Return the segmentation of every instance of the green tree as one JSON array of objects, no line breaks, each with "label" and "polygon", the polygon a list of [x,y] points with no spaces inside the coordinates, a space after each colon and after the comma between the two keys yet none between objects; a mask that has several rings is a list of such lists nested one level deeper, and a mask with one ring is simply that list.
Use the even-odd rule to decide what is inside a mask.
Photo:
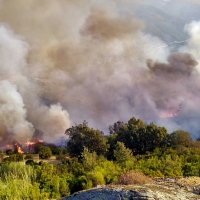
[{"label": "green tree", "polygon": [[162,127],[159,127],[152,123],[151,122],[148,126],[147,124],[145,138],[146,147],[145,151],[153,151],[157,148],[162,148],[167,146],[167,136],[168,136],[166,128]]},{"label": "green tree", "polygon": [[73,157],[81,157],[84,147],[89,148],[87,149],[91,152],[96,152],[98,156],[99,155],[105,155],[105,154],[108,150],[109,146],[107,143],[107,139],[103,136],[99,130],[91,129],[93,128],[88,127],[87,123],[84,120],[83,124],[80,124],[72,127],[66,130],[65,134],[69,135],[69,140],[67,146],[68,151],[70,156]]},{"label": "green tree", "polygon": [[85,172],[83,164],[78,161],[78,158],[74,157],[76,158],[70,158],[70,159],[66,161],[67,169],[68,167],[68,172],[72,174],[76,177],[77,177],[81,176],[85,174]]},{"label": "green tree", "polygon": [[174,132],[169,135],[169,142],[171,146],[176,146],[174,147],[181,146],[185,146],[187,147],[191,145],[192,139],[189,133],[185,131],[181,130],[178,130]]},{"label": "green tree", "polygon": [[114,151],[114,157],[116,158],[116,162],[120,164],[121,165],[122,165],[127,161],[132,159],[132,151],[129,149],[125,147],[124,143],[118,141],[116,145],[116,149]]},{"label": "green tree", "polygon": [[167,144],[167,130],[163,127],[159,127],[152,123],[148,125],[147,125],[141,120],[133,117],[129,120],[127,124],[123,124],[120,129],[117,135],[116,136],[116,140],[114,141],[118,141],[123,142],[126,147],[132,150],[132,153],[135,155],[140,154],[144,154],[148,151],[154,151],[154,149],[158,148],[162,148],[166,146]]},{"label": "green tree", "polygon": [[115,160],[114,154],[115,146],[116,148],[117,138],[117,134],[110,134],[107,138],[107,143],[109,144],[109,148],[107,154],[107,159],[110,160]]},{"label": "green tree", "polygon": [[118,133],[120,129],[124,123],[122,121],[118,121],[116,122],[112,125],[109,126],[109,130],[110,134],[114,134]]},{"label": "green tree", "polygon": [[43,159],[47,159],[51,157],[52,156],[52,152],[50,148],[46,146],[42,146],[39,151],[39,157]]},{"label": "green tree", "polygon": [[83,165],[86,171],[91,171],[93,170],[95,166],[97,161],[97,157],[96,152],[92,152],[91,154],[87,148],[84,148],[84,150],[82,154],[83,160],[82,158]]},{"label": "green tree", "polygon": [[145,134],[145,130],[146,126],[143,121],[139,119],[134,118],[134,117],[130,119],[127,124],[123,124],[120,129],[117,135],[116,140],[117,141],[123,142],[127,148],[131,149],[133,154],[137,154],[142,152],[141,151],[143,147],[143,143],[142,141],[143,137],[139,137]]}]

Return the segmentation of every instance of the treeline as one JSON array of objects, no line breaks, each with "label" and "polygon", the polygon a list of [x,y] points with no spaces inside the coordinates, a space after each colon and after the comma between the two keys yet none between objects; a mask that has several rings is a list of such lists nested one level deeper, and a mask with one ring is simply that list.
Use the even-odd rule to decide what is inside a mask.
[{"label": "treeline", "polygon": [[193,141],[189,133],[182,130],[177,130],[170,134],[169,135],[165,127],[160,127],[155,125],[154,123],[146,124],[140,119],[137,119],[133,117],[126,123],[119,121],[109,126],[110,133],[108,136],[104,136],[102,132],[89,127],[86,121],[81,124],[72,127],[66,130],[65,134],[69,135],[69,139],[67,147],[70,157],[81,157],[84,147],[88,148],[89,152],[95,152],[100,155],[106,156],[109,160],[115,160],[114,151],[118,142],[122,142],[124,146],[130,150],[133,156],[139,155],[143,155],[152,152],[158,148],[164,152],[167,148],[171,148],[175,149],[181,147],[200,147],[200,141]]},{"label": "treeline", "polygon": [[[52,153],[57,156],[58,164],[54,165],[43,162],[34,162],[31,156],[27,154],[25,158],[20,154],[13,152],[7,151],[11,156],[3,159],[0,168],[0,199],[28,199],[54,199],[69,195],[77,191],[94,187],[100,184],[108,184],[117,182],[120,175],[132,170],[141,172],[151,177],[166,177],[189,176],[200,176],[200,141],[196,141],[192,139],[189,133],[182,130],[178,130],[170,134],[167,131],[164,127],[159,127],[152,123],[146,125],[141,119],[131,118],[127,123],[117,122],[109,127],[110,134],[106,136],[100,131],[89,127],[86,121],[81,124],[73,126],[66,130],[65,134],[69,135],[69,139],[65,148],[56,147],[56,145],[40,143],[35,146],[35,150],[39,153],[41,158],[48,158]],[[26,165],[19,163],[26,158]],[[1,152],[1,158],[3,158],[4,152]]]}]

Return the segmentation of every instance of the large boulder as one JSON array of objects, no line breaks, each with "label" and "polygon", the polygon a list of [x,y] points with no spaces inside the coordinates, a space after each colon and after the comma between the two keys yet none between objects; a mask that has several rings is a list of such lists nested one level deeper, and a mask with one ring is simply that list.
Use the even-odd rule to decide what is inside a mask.
[{"label": "large boulder", "polygon": [[168,179],[164,180],[157,180],[153,182],[155,183],[142,185],[113,185],[101,187],[94,188],[90,190],[77,192],[72,195],[68,197],[62,198],[62,200],[123,200],[169,200],[173,199],[180,200],[198,200],[200,199],[200,195],[196,194],[191,190],[192,186],[190,186],[189,190],[188,188],[185,184],[184,188],[182,185],[177,184],[175,180],[173,179]]}]

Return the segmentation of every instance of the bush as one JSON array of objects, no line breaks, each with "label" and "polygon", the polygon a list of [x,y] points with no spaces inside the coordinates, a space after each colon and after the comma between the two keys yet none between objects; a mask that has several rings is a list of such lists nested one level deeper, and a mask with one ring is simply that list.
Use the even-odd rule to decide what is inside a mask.
[{"label": "bush", "polygon": [[28,165],[29,165],[33,166],[35,163],[33,160],[27,160],[25,164]]},{"label": "bush", "polygon": [[117,163],[119,163],[119,165],[123,167],[127,161],[131,160],[132,158],[132,153],[130,149],[126,148],[123,142],[119,142],[119,140],[116,145],[116,149],[114,151],[114,156],[116,160]]},{"label": "bush", "polygon": [[52,152],[50,148],[46,146],[44,146],[40,148],[39,153],[39,157],[43,159],[47,159],[51,157],[52,156]]},{"label": "bush", "polygon": [[88,173],[87,176],[88,180],[90,180],[91,181],[93,186],[96,187],[94,186],[105,184],[104,177],[102,173],[98,171],[94,171],[96,172]]},{"label": "bush", "polygon": [[120,166],[115,164],[113,161],[109,161],[105,160],[106,161],[102,161],[98,163],[94,169],[95,172],[101,172],[104,177],[106,185],[107,184],[109,184],[113,182],[116,182],[119,175],[123,173],[120,172],[122,171]]},{"label": "bush", "polygon": [[21,180],[15,179],[11,179],[7,181],[6,184],[0,181],[0,199],[4,200],[20,200],[24,199],[41,200],[48,200],[48,194],[42,191],[40,191],[38,183],[35,183],[31,184],[30,180],[26,179]]},{"label": "bush", "polygon": [[17,154],[13,154],[9,155],[9,157],[4,158],[4,161],[12,162],[16,162],[23,161],[23,155],[18,153]]},{"label": "bush", "polygon": [[142,172],[132,171],[128,171],[130,172],[126,172],[126,173],[121,175],[118,179],[117,185],[118,184],[126,185],[133,184],[146,184],[151,182],[151,179],[143,174]]},{"label": "bush", "polygon": [[5,183],[10,180],[16,179],[18,180],[22,180],[29,179],[33,181],[34,180],[35,182],[35,174],[34,169],[30,166],[26,166],[22,163],[10,162],[12,163],[8,163],[2,164],[0,166],[0,181],[4,182]]},{"label": "bush", "polygon": [[73,194],[75,192],[86,189],[92,188],[92,184],[91,180],[88,180],[86,176],[82,175],[84,176],[74,177],[70,180],[67,182],[69,182],[69,186],[71,194]]}]

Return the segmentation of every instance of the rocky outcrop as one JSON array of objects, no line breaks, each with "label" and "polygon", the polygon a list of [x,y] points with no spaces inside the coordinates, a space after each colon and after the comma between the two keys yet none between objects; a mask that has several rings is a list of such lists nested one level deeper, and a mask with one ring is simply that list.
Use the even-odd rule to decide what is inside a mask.
[{"label": "rocky outcrop", "polygon": [[197,178],[182,178],[178,179],[172,178],[163,178],[153,179],[153,184],[137,185],[117,185],[101,186],[94,188],[90,190],[78,192],[68,197],[62,198],[62,200],[123,200],[173,200],[200,200],[200,194],[199,196],[200,188],[200,178],[196,177]]},{"label": "rocky outcrop", "polygon": [[[178,188],[182,189],[188,192],[193,192],[195,194],[200,194],[200,177],[187,177],[183,178],[159,178],[153,179],[153,181],[155,184],[169,186],[169,187]],[[200,200],[200,195],[199,198]]]}]

